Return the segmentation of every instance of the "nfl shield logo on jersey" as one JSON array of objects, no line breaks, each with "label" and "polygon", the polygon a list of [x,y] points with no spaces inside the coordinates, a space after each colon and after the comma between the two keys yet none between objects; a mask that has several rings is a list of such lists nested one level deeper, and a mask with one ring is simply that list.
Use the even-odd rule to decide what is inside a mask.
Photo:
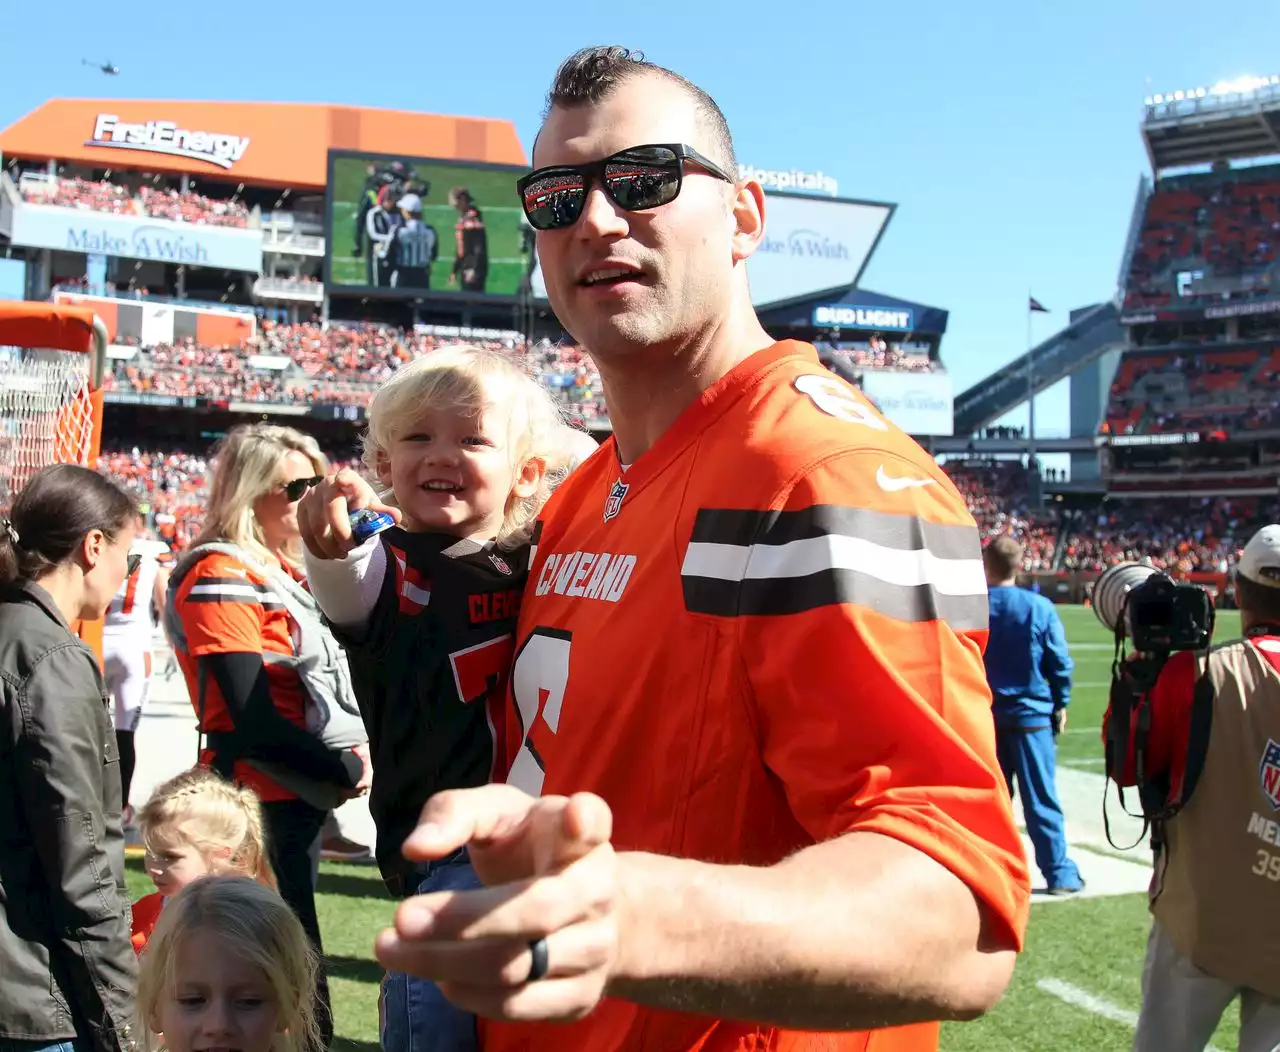
[{"label": "nfl shield logo on jersey", "polygon": [[512,571],[509,565],[502,557],[495,553],[490,553],[489,558],[491,562],[499,572],[505,575],[511,575]]},{"label": "nfl shield logo on jersey", "polygon": [[1269,738],[1260,765],[1260,779],[1262,792],[1272,805],[1273,809],[1280,810],[1280,744]]},{"label": "nfl shield logo on jersey", "polygon": [[613,485],[606,499],[603,518],[606,523],[619,513],[624,499],[629,489],[629,485],[619,478]]}]

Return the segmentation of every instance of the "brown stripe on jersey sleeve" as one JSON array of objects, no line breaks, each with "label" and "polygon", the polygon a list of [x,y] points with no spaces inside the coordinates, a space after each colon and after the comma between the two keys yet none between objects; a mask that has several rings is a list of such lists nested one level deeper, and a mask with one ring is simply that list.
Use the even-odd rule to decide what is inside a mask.
[{"label": "brown stripe on jersey sleeve", "polygon": [[681,571],[686,610],[721,617],[790,615],[827,606],[850,604],[868,608],[893,619],[910,622],[942,620],[958,631],[985,630],[988,623],[987,593],[977,532],[972,526],[940,524],[916,515],[896,514],[865,508],[825,504],[774,512],[706,510],[699,513]]}]

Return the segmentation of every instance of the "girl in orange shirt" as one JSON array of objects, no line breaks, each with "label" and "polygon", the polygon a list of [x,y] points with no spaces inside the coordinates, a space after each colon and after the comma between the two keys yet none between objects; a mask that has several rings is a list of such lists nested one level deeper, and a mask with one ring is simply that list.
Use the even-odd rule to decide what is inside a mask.
[{"label": "girl in orange shirt", "polygon": [[250,877],[275,890],[276,882],[268,860],[260,803],[254,791],[228,783],[207,768],[195,767],[159,785],[139,815],[139,826],[146,850],[145,867],[158,890],[133,905],[132,942],[136,952],[142,953],[168,899],[193,881],[208,875],[237,875]]}]

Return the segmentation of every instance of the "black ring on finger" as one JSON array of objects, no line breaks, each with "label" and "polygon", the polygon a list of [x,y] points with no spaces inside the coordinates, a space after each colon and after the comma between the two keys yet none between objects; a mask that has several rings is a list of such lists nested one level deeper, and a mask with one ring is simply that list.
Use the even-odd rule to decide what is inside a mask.
[{"label": "black ring on finger", "polygon": [[549,968],[549,955],[547,941],[545,937],[530,942],[531,962],[529,974],[526,982],[532,982],[540,980],[547,975]]}]

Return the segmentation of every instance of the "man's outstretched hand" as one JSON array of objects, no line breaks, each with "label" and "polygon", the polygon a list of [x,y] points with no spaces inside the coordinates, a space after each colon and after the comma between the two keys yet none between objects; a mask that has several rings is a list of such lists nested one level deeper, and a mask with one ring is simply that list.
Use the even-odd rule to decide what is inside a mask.
[{"label": "man's outstretched hand", "polygon": [[[489,1018],[513,1020],[573,1020],[586,1015],[599,1003],[618,957],[620,888],[617,860],[611,844],[612,814],[605,801],[594,795],[532,797],[511,786],[496,784],[473,789],[439,793],[426,804],[418,827],[403,845],[405,858],[422,862],[442,859],[465,845],[484,889],[435,893],[408,898],[397,910],[393,928],[381,932],[376,943],[376,956],[385,967],[436,981],[448,998],[461,1008]],[[548,968],[545,978],[528,983],[532,959],[531,942],[546,937]]]}]

